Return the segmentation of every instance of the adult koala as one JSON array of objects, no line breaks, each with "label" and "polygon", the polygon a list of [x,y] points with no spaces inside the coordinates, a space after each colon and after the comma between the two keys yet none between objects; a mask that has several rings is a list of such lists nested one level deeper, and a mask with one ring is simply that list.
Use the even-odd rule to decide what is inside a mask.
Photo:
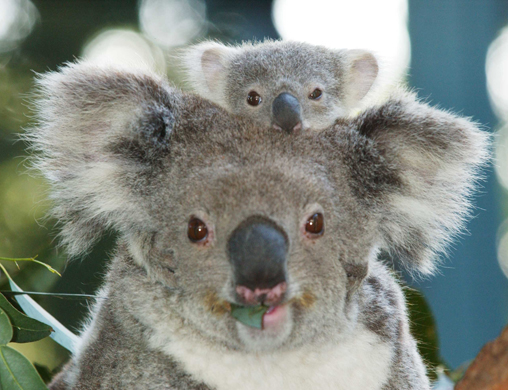
[{"label": "adult koala", "polygon": [[[71,361],[50,385],[51,389],[213,389],[220,390],[323,389],[346,390],[430,389],[425,369],[409,330],[404,296],[390,269],[377,258],[382,248],[399,257],[410,270],[432,273],[436,255],[462,226],[478,166],[485,161],[487,137],[470,121],[419,103],[411,93],[399,92],[382,105],[372,108],[353,119],[341,119],[328,129],[296,135],[260,127],[249,120],[236,117],[204,99],[179,92],[155,75],[76,63],[40,77],[39,122],[29,136],[38,155],[36,165],[52,184],[53,215],[61,221],[63,242],[72,256],[85,252],[106,228],[119,232],[119,242],[103,288]],[[262,319],[263,330],[247,326],[230,316],[231,306],[269,306]]]}]

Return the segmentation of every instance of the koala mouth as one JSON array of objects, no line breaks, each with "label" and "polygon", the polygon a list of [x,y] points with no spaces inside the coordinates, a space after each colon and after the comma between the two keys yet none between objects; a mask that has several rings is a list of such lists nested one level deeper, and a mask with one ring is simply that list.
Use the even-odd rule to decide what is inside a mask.
[{"label": "koala mouth", "polygon": [[263,305],[251,306],[243,306],[231,304],[231,316],[241,323],[250,327],[263,330],[273,328],[284,322],[287,316],[287,305],[283,304],[284,305],[267,306]]},{"label": "koala mouth", "polygon": [[253,330],[263,331],[275,330],[285,323],[288,317],[291,305],[303,310],[310,309],[314,306],[316,299],[315,294],[309,289],[305,289],[299,295],[275,304],[269,305],[264,304],[252,305],[244,305],[232,302],[219,298],[217,293],[210,291],[205,298],[205,303],[209,311],[218,316],[229,315],[239,322],[247,326]]},{"label": "koala mouth", "polygon": [[309,309],[315,304],[316,298],[313,292],[308,289],[305,289],[302,294],[294,297],[284,302],[269,306],[261,304],[254,306],[244,306],[231,303],[230,306],[230,312],[231,316],[244,325],[261,330],[270,330],[278,328],[287,320],[290,306],[296,306],[302,309]]},{"label": "koala mouth", "polygon": [[262,329],[270,329],[278,327],[282,323],[286,321],[288,313],[288,309],[287,305],[279,305],[277,306],[271,306],[266,312],[263,317],[262,325]]}]

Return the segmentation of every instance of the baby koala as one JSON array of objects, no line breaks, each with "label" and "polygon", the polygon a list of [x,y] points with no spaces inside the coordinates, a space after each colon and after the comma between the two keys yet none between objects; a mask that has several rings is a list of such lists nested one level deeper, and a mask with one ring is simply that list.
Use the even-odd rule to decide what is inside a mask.
[{"label": "baby koala", "polygon": [[245,43],[240,46],[228,46],[215,42],[208,41],[192,47],[185,52],[183,60],[187,70],[188,80],[198,94],[222,106],[232,113],[252,118],[266,127],[270,126],[289,132],[311,129],[320,130],[332,125],[336,119],[347,116],[362,100],[371,89],[378,75],[378,62],[372,53],[362,50],[335,50],[299,42],[267,41],[260,43]]}]

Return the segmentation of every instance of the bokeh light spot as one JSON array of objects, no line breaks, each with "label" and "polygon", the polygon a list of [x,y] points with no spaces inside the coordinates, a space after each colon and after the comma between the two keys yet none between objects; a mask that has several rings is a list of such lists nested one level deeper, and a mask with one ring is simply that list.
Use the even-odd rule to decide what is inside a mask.
[{"label": "bokeh light spot", "polygon": [[88,61],[103,65],[116,65],[128,67],[151,69],[159,73],[165,73],[165,59],[161,49],[144,38],[139,34],[131,30],[111,29],[102,32],[87,43],[83,50],[82,56]]},{"label": "bokeh light spot", "polygon": [[497,177],[500,184],[506,189],[508,189],[508,127],[506,125],[498,130],[498,136],[496,137],[495,150],[495,168]]},{"label": "bokeh light spot", "polygon": [[39,18],[39,13],[34,5],[28,0],[0,0],[0,52],[6,52],[14,49],[29,35]]},{"label": "bokeh light spot", "polygon": [[[508,27],[505,27],[491,44],[488,49],[486,59],[486,69],[487,89],[491,105],[495,113],[500,120],[500,123],[495,140],[495,169],[498,181],[505,190],[508,190],[508,71]],[[508,220],[505,220],[498,230],[498,259],[500,266],[506,277],[508,277]]]},{"label": "bokeh light spot", "polygon": [[383,1],[375,0],[314,0],[310,3],[306,0],[275,0],[273,4],[273,18],[275,26],[282,38],[289,40],[302,41],[331,48],[342,49],[365,49],[374,52],[381,62],[380,77],[388,84],[399,81],[406,75],[410,59],[410,40],[407,28],[408,11],[407,0],[387,0]]},{"label": "bokeh light spot", "polygon": [[500,267],[507,278],[508,278],[508,218],[501,225],[498,231],[497,250],[498,248],[498,259]]},{"label": "bokeh light spot", "polygon": [[140,5],[139,12],[140,26],[142,31],[157,44],[166,48],[183,45],[204,34],[206,30],[206,7],[204,1],[200,0],[142,0]]},{"label": "bokeh light spot", "polygon": [[506,121],[508,118],[508,35],[508,28],[504,28],[498,38],[493,41],[488,49],[486,61],[486,67],[487,87],[490,99],[497,116]]}]

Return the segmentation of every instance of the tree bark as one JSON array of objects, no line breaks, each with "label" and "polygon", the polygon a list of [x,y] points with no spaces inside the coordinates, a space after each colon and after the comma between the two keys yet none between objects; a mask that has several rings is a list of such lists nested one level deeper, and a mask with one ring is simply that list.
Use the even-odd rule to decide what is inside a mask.
[{"label": "tree bark", "polygon": [[498,338],[486,344],[469,367],[461,381],[455,386],[455,390],[508,390],[508,325]]}]

